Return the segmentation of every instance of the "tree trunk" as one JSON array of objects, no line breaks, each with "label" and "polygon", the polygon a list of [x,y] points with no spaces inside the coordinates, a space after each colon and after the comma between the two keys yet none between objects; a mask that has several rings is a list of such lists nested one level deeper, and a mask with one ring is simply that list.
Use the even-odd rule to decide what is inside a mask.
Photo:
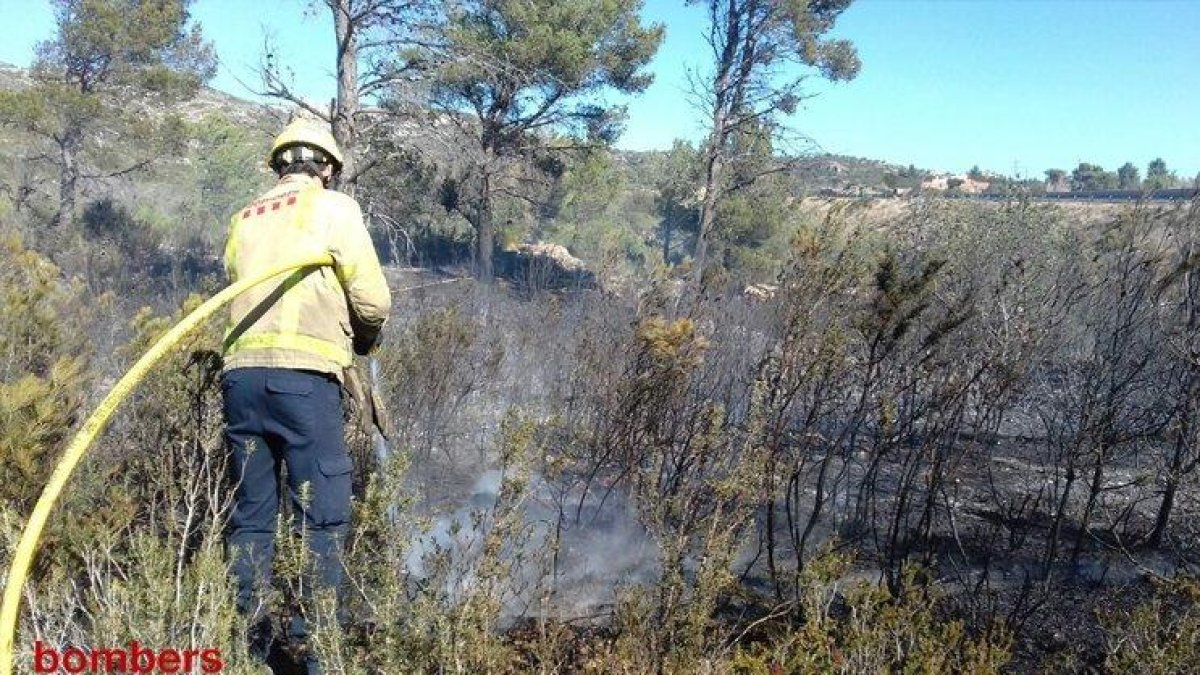
[{"label": "tree trunk", "polygon": [[707,265],[708,248],[721,191],[726,148],[731,132],[731,116],[738,110],[753,67],[754,54],[739,52],[750,26],[742,26],[755,12],[754,3],[739,4],[735,2],[720,5],[714,4],[710,15],[713,22],[723,22],[719,30],[714,25],[714,31],[721,34],[715,74],[712,84],[712,124],[705,152],[705,171],[698,237],[694,256],[696,289],[702,291],[704,271]]},{"label": "tree trunk", "polygon": [[822,515],[823,509],[827,501],[826,495],[828,471],[834,456],[834,448],[830,447],[822,458],[816,481],[812,507],[804,528],[798,539],[794,539],[797,571],[802,571],[805,564],[805,555],[808,548],[808,543]]},{"label": "tree trunk", "polygon": [[1065,521],[1070,495],[1076,478],[1073,454],[1068,460],[1066,470],[1064,486],[1056,507],[1047,541],[1046,550],[1044,556],[1044,567],[1042,581],[1047,587],[1051,580],[1054,562],[1058,555],[1063,522]]},{"label": "tree trunk", "polygon": [[[702,289],[704,272],[706,265],[708,242],[714,223],[720,182],[721,160],[724,133],[715,132],[710,142],[705,163],[705,175],[704,192],[701,209],[699,229],[694,258],[694,283],[697,290]],[[724,126],[724,116],[718,112],[713,127],[719,128]]]},{"label": "tree trunk", "polygon": [[481,191],[476,210],[476,279],[490,284],[494,277],[493,262],[494,232],[490,194],[490,177],[486,175],[482,178]]},{"label": "tree trunk", "polygon": [[783,591],[776,559],[776,539],[775,535],[776,523],[776,511],[777,505],[775,489],[776,465],[776,456],[773,450],[768,457],[765,491],[767,495],[765,533],[768,558],[767,562],[768,572],[773,584],[777,601],[783,601]]},{"label": "tree trunk", "polygon": [[358,88],[358,34],[351,18],[350,0],[330,0],[329,5],[333,14],[337,44],[336,61],[337,95],[331,111],[332,132],[344,157],[343,168],[336,184],[337,189],[351,196],[355,195],[358,176],[358,168],[356,160],[357,138],[356,118],[359,109]]},{"label": "tree trunk", "polygon": [[1174,474],[1168,473],[1167,481],[1152,530],[1147,537],[1147,545],[1155,549],[1161,546],[1167,528],[1174,503],[1179,481]]},{"label": "tree trunk", "polygon": [[1194,412],[1197,408],[1196,403],[1200,398],[1200,379],[1193,369],[1189,377],[1187,393],[1178,409],[1179,426],[1166,473],[1166,483],[1153,528],[1147,538],[1147,544],[1154,549],[1161,545],[1166,532],[1178,489],[1184,475],[1194,469],[1195,461],[1191,456],[1189,440],[1192,436],[1193,430],[1192,420]]},{"label": "tree trunk", "polygon": [[59,205],[52,225],[59,226],[69,225],[73,221],[75,212],[79,174],[78,161],[78,153],[81,135],[79,130],[75,128],[69,128],[59,142],[60,153],[59,170]]},{"label": "tree trunk", "polygon": [[662,252],[664,265],[670,266],[670,251],[672,236],[672,223],[673,213],[667,217],[663,224],[663,231],[664,231]]},{"label": "tree trunk", "polygon": [[1104,467],[1108,460],[1107,447],[1101,447],[1093,467],[1091,479],[1088,485],[1088,495],[1075,538],[1071,559],[1072,564],[1077,564],[1083,550],[1087,535],[1090,531],[1090,521],[1095,509],[1103,487]]}]

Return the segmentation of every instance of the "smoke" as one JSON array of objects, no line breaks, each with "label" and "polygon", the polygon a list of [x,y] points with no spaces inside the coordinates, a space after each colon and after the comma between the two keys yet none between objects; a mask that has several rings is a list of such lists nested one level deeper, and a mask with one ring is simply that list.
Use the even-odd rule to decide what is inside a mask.
[{"label": "smoke", "polygon": [[[516,508],[519,523],[514,538],[505,542],[500,558],[517,566],[508,577],[504,601],[506,617],[527,616],[548,612],[564,618],[580,618],[605,613],[622,587],[655,582],[658,576],[658,548],[639,522],[627,496],[615,491],[605,495],[577,490],[567,491],[534,474]],[[439,571],[444,572],[444,592],[451,598],[460,598],[475,587],[485,536],[496,525],[495,518],[504,474],[499,470],[487,470],[478,476],[461,506],[432,517],[428,528],[412,541],[404,565],[413,579],[427,581]],[[447,569],[436,569],[439,560],[451,561]]]}]

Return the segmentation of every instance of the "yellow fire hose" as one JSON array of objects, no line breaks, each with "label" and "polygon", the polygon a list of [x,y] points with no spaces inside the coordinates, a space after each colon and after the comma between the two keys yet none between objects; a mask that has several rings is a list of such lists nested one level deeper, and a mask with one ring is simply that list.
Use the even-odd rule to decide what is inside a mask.
[{"label": "yellow fire hose", "polygon": [[133,390],[150,370],[184,337],[221,307],[248,289],[283,273],[301,268],[333,265],[332,257],[325,253],[279,266],[259,275],[241,280],[231,285],[204,303],[178,323],[149,349],[115,385],[75,435],[44,489],[26,525],[7,575],[0,615],[0,675],[13,675],[14,640],[22,591],[43,529],[51,510],[75,468],[96,438],[105,427],[119,405]]}]

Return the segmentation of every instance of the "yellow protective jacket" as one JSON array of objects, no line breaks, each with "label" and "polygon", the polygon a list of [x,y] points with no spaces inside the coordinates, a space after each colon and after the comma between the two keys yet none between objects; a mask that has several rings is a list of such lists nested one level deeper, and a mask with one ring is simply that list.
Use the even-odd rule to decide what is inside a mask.
[{"label": "yellow protective jacket", "polygon": [[357,202],[346,194],[324,189],[318,179],[302,175],[287,175],[269,191],[239,211],[231,219],[223,262],[231,281],[288,261],[323,252],[331,253],[336,265],[300,272],[261,284],[234,299],[224,346],[224,370],[249,367],[278,367],[331,373],[340,379],[342,369],[352,363],[352,311],[361,330],[377,331],[387,319],[391,303],[389,290]]}]

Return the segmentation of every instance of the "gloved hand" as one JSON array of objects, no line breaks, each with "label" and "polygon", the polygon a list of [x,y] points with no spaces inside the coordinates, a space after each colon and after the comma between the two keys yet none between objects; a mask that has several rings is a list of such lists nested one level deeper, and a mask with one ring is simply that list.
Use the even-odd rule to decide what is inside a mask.
[{"label": "gloved hand", "polygon": [[382,325],[372,325],[361,321],[351,312],[351,328],[353,332],[352,344],[354,353],[360,356],[365,356],[370,354],[378,347],[382,337]]},{"label": "gloved hand", "polygon": [[356,355],[363,356],[369,355],[379,346],[382,337],[382,333],[378,331],[369,336],[356,332],[352,340],[353,351]]}]

